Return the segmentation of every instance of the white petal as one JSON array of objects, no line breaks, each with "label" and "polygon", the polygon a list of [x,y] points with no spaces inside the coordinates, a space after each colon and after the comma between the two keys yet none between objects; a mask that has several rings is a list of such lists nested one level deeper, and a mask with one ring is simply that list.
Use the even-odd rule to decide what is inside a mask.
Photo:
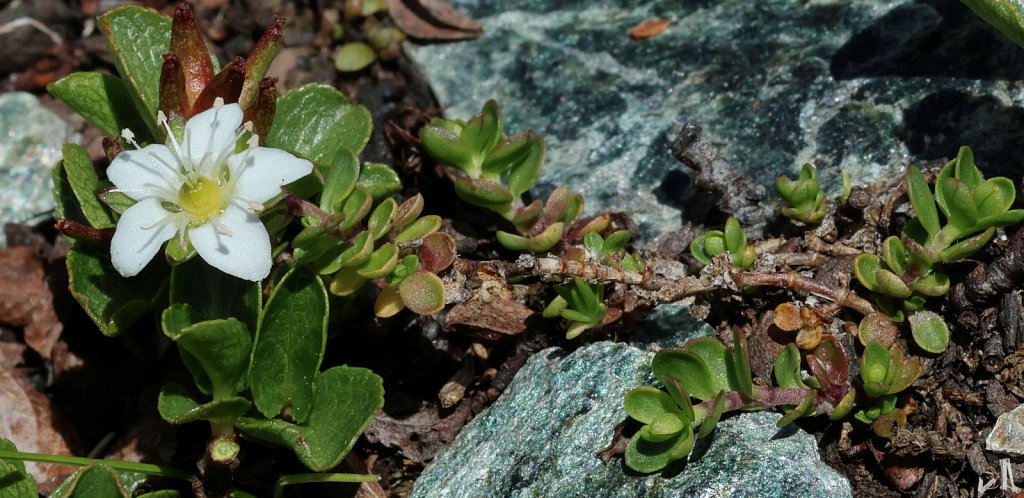
[{"label": "white petal", "polygon": [[[190,158],[194,167],[199,168],[203,163],[203,158],[209,156],[206,166],[212,166],[212,161],[226,155],[227,150],[233,151],[238,137],[236,131],[242,123],[243,113],[238,104],[227,104],[218,109],[214,107],[194,116],[187,121],[181,148],[182,153]],[[209,171],[198,170],[202,174],[210,175]]]},{"label": "white petal", "polygon": [[213,222],[203,225],[188,232],[191,241],[200,256],[208,263],[226,273],[246,280],[255,281],[261,280],[269,274],[271,267],[271,249],[269,237],[265,227],[255,214],[232,203],[224,211],[216,222],[221,224],[230,235],[221,234]]},{"label": "white petal", "polygon": [[107,171],[108,179],[128,196],[137,200],[159,196],[167,200],[173,200],[183,182],[183,178],[176,172],[180,166],[175,156],[166,146],[159,144],[151,144],[140,150],[130,150],[121,152],[112,162]]},{"label": "white petal", "polygon": [[234,186],[234,195],[243,199],[260,203],[265,202],[281,192],[280,187],[308,175],[312,170],[313,166],[309,160],[301,159],[283,150],[261,147],[255,147],[228,158],[228,164]]},{"label": "white petal", "polygon": [[129,277],[136,275],[148,264],[164,243],[177,233],[177,226],[167,217],[172,214],[162,208],[158,200],[150,198],[142,200],[126,210],[119,219],[111,243],[111,257],[113,266],[122,276]]}]

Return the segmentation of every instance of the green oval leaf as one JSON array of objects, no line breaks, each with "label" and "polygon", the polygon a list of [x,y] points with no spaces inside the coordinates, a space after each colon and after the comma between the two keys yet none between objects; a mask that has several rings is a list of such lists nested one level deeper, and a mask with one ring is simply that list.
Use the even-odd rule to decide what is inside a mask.
[{"label": "green oval leaf", "polygon": [[720,390],[729,390],[727,359],[729,353],[727,347],[715,338],[709,337],[702,337],[691,340],[685,345],[684,349],[699,356],[708,368],[716,384],[712,387],[716,392]]},{"label": "green oval leaf", "polygon": [[665,468],[672,462],[688,455],[692,450],[694,442],[692,427],[687,427],[682,433],[666,441],[658,442],[649,441],[641,437],[642,431],[631,439],[627,446],[624,457],[626,465],[636,471],[644,473],[656,472]]},{"label": "green oval leaf", "polygon": [[136,320],[156,306],[162,299],[167,288],[166,267],[164,263],[151,263],[136,276],[129,278],[121,277],[113,267],[107,254],[101,254],[97,249],[85,246],[78,246],[69,251],[66,261],[69,278],[69,288],[71,293],[104,335],[116,336],[133,324]]},{"label": "green oval leaf", "polygon": [[949,331],[946,323],[942,317],[934,312],[926,310],[921,310],[910,314],[908,318],[915,343],[924,350],[930,353],[937,354],[942,353],[947,347],[949,340]]},{"label": "green oval leaf", "polygon": [[474,163],[480,164],[483,158],[502,138],[503,133],[500,112],[496,103],[493,99],[487,101],[483,107],[482,111],[472,118],[463,128],[460,134],[460,140],[470,152],[474,158]]},{"label": "green oval leaf", "polygon": [[295,424],[279,419],[270,420],[240,417],[235,425],[248,436],[291,449],[306,467],[317,472],[323,472],[335,467],[348,452],[383,405],[383,383],[381,378],[367,369],[344,366],[337,366],[322,372],[316,378],[315,386],[316,398],[308,418],[304,423]]},{"label": "green oval leaf", "polygon": [[682,420],[679,414],[675,413],[662,413],[654,417],[647,428],[646,439],[653,441],[664,441],[681,432],[689,425],[686,421]]},{"label": "green oval leaf", "polygon": [[132,95],[121,79],[113,76],[96,72],[75,72],[47,86],[47,90],[100,129],[105,136],[120,136],[122,130],[127,128],[133,131],[140,142],[153,142],[146,124],[132,100]]},{"label": "green oval leaf", "polygon": [[514,196],[519,197],[528,190],[538,179],[543,166],[546,148],[543,139],[528,131],[526,154],[511,163],[506,181],[509,190]]},{"label": "green oval leaf", "polygon": [[981,233],[959,242],[943,250],[939,254],[939,258],[941,262],[950,263],[958,261],[976,252],[984,247],[991,239],[995,234],[995,228],[989,228]]},{"label": "green oval leaf", "polygon": [[245,375],[252,346],[252,335],[243,323],[233,318],[198,322],[167,336],[178,344],[182,356],[186,364],[192,372],[199,386],[205,387],[207,381],[212,394],[216,398],[227,397],[245,389]]},{"label": "green oval leaf", "polygon": [[387,165],[379,163],[368,163],[364,165],[358,181],[359,185],[365,187],[375,201],[396,194],[401,191],[402,185],[396,172]]},{"label": "green oval leaf", "polygon": [[332,87],[318,84],[308,84],[299,88],[288,91],[277,101],[274,120],[265,141],[267,147],[273,147],[299,154],[318,164],[330,164],[341,148],[358,155],[369,141],[372,125],[372,121],[369,111],[361,105],[351,105],[341,92]]},{"label": "green oval leaf", "polygon": [[789,343],[775,360],[773,368],[773,374],[778,386],[784,388],[805,388],[800,372],[802,360],[798,347],[793,343]]},{"label": "green oval leaf", "polygon": [[875,271],[874,279],[877,284],[879,292],[897,298],[906,298],[910,296],[912,292],[905,282],[893,273],[887,270],[880,270]]},{"label": "green oval leaf", "polygon": [[890,236],[884,240],[881,249],[881,256],[887,266],[898,276],[902,276],[906,269],[909,260],[909,256],[903,243],[898,236]]},{"label": "green oval leaf", "polygon": [[373,211],[370,215],[367,221],[367,230],[374,241],[378,240],[388,233],[392,227],[397,209],[397,204],[394,200],[389,198],[380,203]]},{"label": "green oval leaf", "polygon": [[[690,395],[704,401],[711,399],[719,392],[718,382],[702,359],[694,353],[681,350],[662,350],[656,354],[652,362],[652,369],[655,375],[666,387],[674,399],[681,400],[681,394],[670,377],[675,378]],[[678,400],[676,404],[681,404]]]},{"label": "green oval leaf", "polygon": [[81,468],[69,477],[51,494],[49,498],[113,498],[117,497],[128,498],[129,494],[121,483],[119,474],[105,465],[99,464],[94,464]]},{"label": "green oval leaf", "polygon": [[251,402],[245,398],[236,396],[217,399],[202,405],[193,398],[185,387],[174,383],[170,383],[162,386],[158,399],[157,407],[161,417],[169,423],[178,425],[203,420],[219,422],[232,423],[239,417],[245,414],[251,406]]},{"label": "green oval leaf", "polygon": [[356,270],[357,275],[363,278],[370,280],[383,277],[390,273],[396,267],[398,260],[398,249],[396,245],[388,243],[383,245],[372,253],[368,259]]},{"label": "green oval leaf", "polygon": [[403,280],[399,285],[399,294],[406,307],[417,314],[428,315],[439,312],[445,307],[445,289],[443,281],[434,274],[426,271],[417,271]]},{"label": "green oval leaf", "polygon": [[315,394],[312,380],[316,378],[324,352],[328,314],[328,304],[326,290],[319,276],[300,266],[293,269],[275,286],[261,316],[249,371],[249,382],[254,403],[259,411],[267,418],[278,417],[286,407],[290,407],[291,418],[300,423],[306,420],[312,408]]},{"label": "green oval leaf", "polygon": [[674,413],[680,411],[670,395],[659,389],[647,385],[629,390],[624,399],[624,407],[628,415],[634,419],[644,424],[649,424],[658,415],[665,413]]},{"label": "green oval leaf", "polygon": [[458,135],[447,129],[432,124],[422,127],[420,134],[420,140],[425,150],[436,162],[457,168],[467,174],[479,174],[475,169],[471,150],[461,139]]},{"label": "green oval leaf", "polygon": [[365,43],[357,42],[343,44],[334,55],[334,64],[337,70],[343,72],[353,72],[361,70],[367,67],[377,60],[377,55],[373,48]]},{"label": "green oval leaf", "polygon": [[63,164],[70,186],[87,221],[92,227],[102,229],[114,227],[116,223],[112,214],[105,204],[98,197],[101,185],[91,160],[86,150],[80,146],[73,144],[65,144],[62,149],[63,159]]},{"label": "green oval leaf", "polygon": [[974,190],[973,197],[978,209],[978,218],[983,219],[992,216],[997,216],[1007,211],[1012,205],[1015,199],[1016,190],[1012,181],[1004,177],[997,177],[986,181],[981,184]]},{"label": "green oval leaf", "polygon": [[978,210],[971,192],[965,184],[956,178],[946,178],[940,187],[946,199],[949,212],[949,220],[950,224],[964,232],[970,229],[974,225],[978,218]]},{"label": "green oval leaf", "polygon": [[395,237],[394,242],[400,244],[413,241],[422,238],[431,233],[435,232],[441,227],[442,221],[441,217],[436,215],[428,215],[418,219],[406,228]]},{"label": "green oval leaf", "polygon": [[478,180],[463,176],[459,176],[454,181],[455,190],[458,196],[467,202],[494,210],[503,210],[514,198],[513,193],[499,183],[487,180]]},{"label": "green oval leaf", "polygon": [[730,216],[726,222],[724,232],[725,242],[725,246],[728,251],[733,254],[739,254],[746,248],[746,238],[744,233],[738,222],[735,218]]},{"label": "green oval leaf", "polygon": [[357,186],[350,194],[345,201],[342,209],[343,219],[341,226],[342,230],[347,230],[352,228],[359,224],[367,215],[372,207],[373,199],[369,190],[361,186]]},{"label": "green oval leaf", "polygon": [[345,148],[338,151],[328,166],[321,168],[324,184],[320,199],[320,208],[330,213],[334,213],[341,209],[343,203],[355,188],[359,177],[359,161],[355,154]]},{"label": "green oval leaf", "polygon": [[935,202],[928,184],[924,177],[916,166],[909,166],[906,176],[906,185],[909,197],[918,219],[920,220],[921,224],[930,236],[934,236],[940,230],[940,224]]}]

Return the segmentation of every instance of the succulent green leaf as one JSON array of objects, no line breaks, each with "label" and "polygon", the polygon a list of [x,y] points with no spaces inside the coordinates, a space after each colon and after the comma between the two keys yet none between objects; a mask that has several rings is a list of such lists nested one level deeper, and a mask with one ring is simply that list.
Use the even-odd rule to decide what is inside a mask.
[{"label": "succulent green leaf", "polygon": [[868,253],[862,253],[855,258],[853,264],[854,273],[858,280],[864,287],[873,292],[879,292],[880,288],[875,276],[877,272],[881,269],[881,261],[876,255]]},{"label": "succulent green leaf", "polygon": [[170,383],[162,386],[158,399],[157,407],[161,417],[169,423],[178,425],[203,420],[232,423],[239,417],[245,414],[251,406],[251,402],[247,398],[235,396],[217,399],[204,404],[201,404],[193,398],[185,387],[175,383]]},{"label": "succulent green leaf", "polygon": [[463,176],[455,178],[454,185],[457,195],[467,202],[494,210],[504,209],[514,198],[513,193],[504,186],[499,183],[487,180],[477,180]]},{"label": "succulent green leaf", "polygon": [[519,251],[526,250],[530,245],[529,239],[520,236],[499,230],[496,233],[496,238],[503,247],[515,251]]},{"label": "succulent green leaf", "polygon": [[457,134],[445,128],[431,124],[423,127],[420,133],[421,142],[426,152],[438,163],[455,167],[469,175],[478,177],[480,173],[476,169],[473,159],[473,153],[467,145],[461,140]]},{"label": "succulent green leaf", "polygon": [[733,254],[739,254],[746,248],[746,238],[744,233],[738,222],[735,218],[730,216],[726,222],[724,232],[726,250]]},{"label": "succulent green leaf", "polygon": [[987,217],[979,220],[972,229],[972,231],[978,231],[996,227],[1003,227],[1017,224],[1024,221],[1024,210],[1019,209],[1015,209],[996,215]]},{"label": "succulent green leaf", "polygon": [[786,413],[781,419],[777,421],[777,427],[783,427],[795,421],[796,419],[813,413],[814,409],[813,403],[816,398],[816,392],[813,390],[808,390],[807,394],[799,404],[791,410]]},{"label": "succulent green leaf", "polygon": [[703,401],[711,399],[719,392],[718,383],[703,360],[693,352],[680,350],[663,350],[656,354],[652,362],[652,369],[656,377],[662,382],[679,405],[683,395],[668,377],[672,377],[678,380],[682,388],[691,395]]},{"label": "succulent green leaf", "polygon": [[660,441],[664,441],[681,432],[690,424],[682,419],[680,415],[676,413],[661,413],[653,418],[647,427],[647,430],[644,436],[647,440],[656,442]]},{"label": "succulent green leaf", "polygon": [[920,220],[922,226],[930,236],[934,236],[940,230],[940,222],[933,197],[927,181],[916,166],[909,166],[906,176],[906,185],[909,197],[918,219]]},{"label": "succulent green leaf", "polygon": [[358,225],[367,215],[372,207],[373,199],[369,191],[361,185],[356,187],[346,199],[342,208],[342,212],[343,218],[341,226],[342,230],[348,230]]},{"label": "succulent green leaf", "polygon": [[73,144],[65,144],[62,149],[63,157],[63,164],[70,186],[87,221],[92,227],[102,229],[114,227],[116,223],[110,211],[98,197],[98,193],[101,189],[99,180],[90,158],[86,150],[80,146]]},{"label": "succulent green leaf", "polygon": [[118,473],[105,465],[99,464],[93,464],[80,469],[66,479],[49,497],[54,498],[126,498],[130,496],[122,484]]},{"label": "succulent green leaf", "polygon": [[861,370],[860,375],[864,382],[864,387],[865,391],[869,396],[874,397],[880,396],[888,393],[888,389],[884,382],[888,375],[891,367],[889,349],[877,342],[871,342],[866,346],[861,358]]},{"label": "succulent green leaf", "polygon": [[546,147],[543,139],[528,131],[529,138],[527,152],[523,157],[511,164],[506,182],[509,190],[514,196],[519,197],[528,190],[538,179],[543,165]]},{"label": "succulent green leaf", "polygon": [[776,177],[775,184],[777,190],[782,198],[787,202],[791,204],[795,204],[794,197],[794,192],[797,183],[785,176],[781,175]]},{"label": "succulent green leaf", "polygon": [[1012,0],[961,0],[966,5],[980,17],[996,28],[1004,35],[1020,46],[1024,47],[1024,14],[1019,5]]},{"label": "succulent green leaf", "polygon": [[374,241],[379,240],[388,233],[393,225],[397,211],[397,204],[394,199],[388,198],[379,204],[370,215],[367,221],[367,230]]},{"label": "succulent green leaf", "polygon": [[949,340],[949,331],[946,323],[942,317],[934,312],[926,310],[921,310],[910,314],[908,319],[915,342],[922,349],[930,353],[937,354],[942,353],[947,347]]},{"label": "succulent green leaf", "polygon": [[336,273],[330,284],[330,293],[344,297],[352,294],[359,290],[368,280],[358,275],[356,267],[344,267]]},{"label": "succulent green leaf", "polygon": [[973,154],[970,148],[966,146],[962,146],[959,150],[955,165],[954,176],[962,182],[970,191],[976,189],[983,181],[983,177],[974,160]]},{"label": "succulent green leaf", "polygon": [[705,234],[704,245],[704,252],[710,257],[714,257],[727,251],[727,246],[725,237],[723,232],[716,230],[711,230]]},{"label": "succulent green leaf", "polygon": [[730,387],[732,391],[738,392],[747,399],[753,398],[753,382],[749,354],[747,348],[747,342],[742,333],[737,328],[733,332],[733,347],[726,359],[726,364]]},{"label": "succulent green leaf", "polygon": [[624,405],[627,415],[644,424],[650,424],[656,416],[665,413],[678,413],[679,409],[670,395],[659,389],[648,386],[631,389],[624,398]]},{"label": "succulent green leaf", "polygon": [[428,215],[418,219],[404,229],[395,237],[394,242],[400,244],[420,239],[431,233],[435,232],[441,227],[442,221],[441,217],[437,215]]},{"label": "succulent green leaf", "polygon": [[295,424],[279,419],[268,420],[244,417],[238,419],[236,425],[245,435],[291,449],[306,467],[317,472],[327,471],[337,465],[348,452],[383,405],[383,384],[381,378],[367,369],[344,366],[336,366],[321,373],[316,377],[315,386],[316,398],[308,418],[304,423]]},{"label": "succulent green leaf", "polygon": [[334,213],[340,210],[344,202],[354,189],[360,176],[359,161],[355,154],[351,151],[346,149],[340,149],[335,155],[328,166],[321,168],[324,184],[319,203],[321,209],[330,213]]},{"label": "succulent green leaf", "polygon": [[711,257],[707,252],[705,247],[706,235],[703,234],[696,237],[691,243],[689,247],[691,255],[700,262],[706,265],[711,263]]},{"label": "succulent green leaf", "polygon": [[370,257],[374,249],[374,241],[370,238],[370,234],[367,230],[358,234],[352,245],[345,249],[342,253],[339,258],[341,266],[346,267],[358,267],[364,264]]},{"label": "succulent green leaf", "polygon": [[396,194],[401,191],[402,187],[400,180],[394,170],[385,164],[377,163],[368,163],[364,165],[359,177],[358,184],[366,188],[374,200],[378,200]]},{"label": "succulent green leaf", "polygon": [[[559,222],[549,226],[540,234],[530,237],[527,242],[526,249],[533,253],[542,253],[548,251],[560,241],[564,230],[564,224]],[[501,237],[499,237],[499,242],[501,241]]]},{"label": "succulent green leaf", "polygon": [[685,350],[697,355],[705,364],[708,368],[714,380],[713,390],[731,390],[728,378],[727,358],[729,354],[729,350],[726,346],[716,339],[711,337],[701,337],[689,341],[685,346]]},{"label": "succulent green leaf", "polygon": [[460,136],[460,140],[472,155],[474,164],[481,164],[484,158],[502,138],[503,133],[500,112],[496,103],[493,99],[486,102],[481,112],[472,118],[462,129]]},{"label": "succulent green leaf", "polygon": [[649,473],[660,471],[674,461],[684,457],[692,451],[694,443],[692,427],[688,427],[679,434],[668,440],[660,442],[648,441],[642,437],[642,432],[633,437],[628,444],[625,453],[625,465],[638,472]]},{"label": "succulent green leaf", "polygon": [[362,278],[370,280],[383,277],[390,273],[397,266],[398,260],[398,250],[397,246],[391,243],[387,243],[376,249],[364,263],[357,268],[356,273]]},{"label": "succulent green leaf", "polygon": [[332,87],[318,84],[308,84],[287,92],[278,99],[273,123],[265,141],[267,147],[277,148],[299,154],[318,164],[331,164],[340,150],[344,149],[358,155],[369,141],[372,125],[372,121],[369,111],[361,105],[351,105],[342,93]]},{"label": "succulent green leaf", "polygon": [[113,76],[96,72],[75,72],[47,86],[47,90],[100,129],[105,136],[120,136],[122,129],[130,129],[135,133],[139,142],[153,142],[152,138],[132,99],[132,95],[121,79]]},{"label": "succulent green leaf", "polygon": [[[36,484],[33,478],[26,470],[23,462],[18,460],[8,460],[0,459],[0,498],[25,498],[30,497],[34,498],[38,496]],[[14,443],[0,436],[0,450],[7,451],[17,451]]]},{"label": "succulent green leaf", "polygon": [[958,261],[976,252],[984,247],[992,238],[995,234],[995,228],[989,228],[981,233],[959,242],[943,250],[939,254],[939,260],[945,263],[950,263]]},{"label": "succulent green leaf", "polygon": [[950,224],[963,232],[965,232],[975,225],[978,218],[978,210],[971,191],[964,183],[955,178],[948,178],[938,187],[942,189],[949,211],[948,215]]},{"label": "succulent green leaf", "polygon": [[530,132],[522,132],[504,138],[487,154],[482,163],[482,172],[485,177],[495,180],[507,174],[513,166],[523,161],[531,152],[532,143],[537,137]]},{"label": "succulent green leaf", "polygon": [[584,248],[591,254],[595,256],[600,255],[604,246],[604,239],[596,232],[589,232],[584,236],[583,241]]},{"label": "succulent green leaf", "polygon": [[903,275],[909,262],[910,258],[902,241],[896,236],[890,236],[884,240],[880,251],[883,260],[892,272],[899,276]]},{"label": "succulent green leaf", "polygon": [[856,390],[851,389],[847,393],[840,401],[829,416],[829,420],[840,420],[845,418],[851,412],[855,405],[857,394]]},{"label": "succulent green leaf", "polygon": [[562,296],[555,296],[549,304],[545,308],[541,314],[545,318],[551,319],[560,317],[562,312],[568,307],[568,303]]},{"label": "succulent green leaf", "polygon": [[399,294],[406,307],[417,314],[428,315],[440,312],[444,308],[446,301],[444,282],[436,275],[426,271],[417,271],[403,280],[399,285]]},{"label": "succulent green leaf", "polygon": [[417,194],[408,198],[399,205],[395,220],[395,226],[400,229],[403,229],[419,218],[425,205],[422,194]]},{"label": "succulent green leaf", "polygon": [[802,360],[799,349],[794,343],[789,343],[775,360],[773,368],[774,377],[778,386],[784,388],[806,388],[800,372]]},{"label": "succulent green leaf", "polygon": [[300,424],[306,421],[313,407],[315,394],[313,381],[316,377],[324,353],[327,321],[329,313],[326,290],[319,276],[311,271],[300,266],[288,272],[273,290],[261,315],[249,372],[249,382],[253,400],[258,410],[267,418],[274,418],[290,407],[290,417]]},{"label": "succulent green leaf", "polygon": [[874,279],[880,292],[889,296],[900,298],[906,298],[910,296],[912,292],[905,282],[893,273],[887,270],[877,270],[874,275]]},{"label": "succulent green leaf", "polygon": [[111,10],[98,18],[98,25],[105,38],[114,63],[138,110],[153,137],[163,136],[163,131],[158,128],[156,118],[159,107],[159,83],[163,62],[163,55],[167,52],[170,45],[171,19],[152,10],[132,5],[125,5]]},{"label": "succulent green leaf", "polygon": [[604,240],[601,252],[604,254],[617,254],[624,250],[632,235],[629,230],[619,230],[612,233]]},{"label": "succulent green leaf", "polygon": [[1008,210],[1012,205],[1015,199],[1016,190],[1012,181],[1004,177],[996,177],[983,182],[974,189],[973,198],[978,209],[978,219],[984,219],[988,217],[1000,215]]},{"label": "succulent green leaf", "polygon": [[162,299],[167,288],[166,269],[160,264],[150,264],[134,277],[126,278],[120,276],[110,262],[108,254],[101,253],[95,248],[84,246],[77,246],[69,251],[66,261],[69,278],[69,288],[71,293],[104,335],[116,336],[133,324],[136,320],[156,306]]},{"label": "succulent green leaf", "polygon": [[344,43],[337,51],[334,56],[334,65],[337,70],[343,72],[355,72],[363,69],[374,63],[377,59],[377,54],[368,44],[360,42]]},{"label": "succulent green leaf", "polygon": [[885,381],[890,394],[896,394],[908,388],[919,378],[923,371],[923,365],[919,359],[915,358],[904,358],[904,351],[897,345],[893,345],[890,349],[890,366]]},{"label": "succulent green leaf", "polygon": [[946,274],[938,272],[934,272],[918,279],[911,285],[911,289],[915,292],[931,297],[936,297],[944,295],[948,292],[950,286],[950,282],[949,278]]}]

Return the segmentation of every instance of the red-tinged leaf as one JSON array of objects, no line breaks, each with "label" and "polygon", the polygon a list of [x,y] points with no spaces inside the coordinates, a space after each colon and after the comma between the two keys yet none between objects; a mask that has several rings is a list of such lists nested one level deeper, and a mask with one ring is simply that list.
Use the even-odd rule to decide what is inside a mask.
[{"label": "red-tinged leaf", "polygon": [[185,77],[185,91],[190,102],[195,102],[203,92],[214,76],[214,71],[209,51],[198,28],[195,18],[191,9],[187,4],[183,3],[177,6],[172,22],[170,52],[177,56],[180,61]]},{"label": "red-tinged leaf", "polygon": [[245,62],[245,79],[238,102],[244,109],[255,101],[259,99],[259,93],[263,91],[263,79],[278,51],[281,38],[286,22],[284,18],[277,17],[274,23],[267,28]]},{"label": "red-tinged leaf", "polygon": [[484,32],[479,24],[474,20],[458,12],[443,0],[387,0],[388,12],[395,24],[411,37],[430,40],[453,40],[472,39],[480,36]]},{"label": "red-tinged leaf", "polygon": [[422,243],[417,252],[422,269],[432,273],[437,273],[443,270],[452,264],[456,255],[456,245],[454,239],[448,234],[441,232],[433,232],[423,238]]},{"label": "red-tinged leaf", "polygon": [[169,53],[164,55],[164,61],[161,71],[159,97],[159,108],[168,116],[175,113],[181,116],[190,116],[190,104],[186,91],[185,78],[180,60],[176,55]]},{"label": "red-tinged leaf", "polygon": [[221,97],[225,104],[236,103],[241,93],[245,76],[245,60],[238,56],[234,61],[223,69],[210,83],[203,91],[195,102],[191,110],[192,116],[212,107],[216,98]]}]

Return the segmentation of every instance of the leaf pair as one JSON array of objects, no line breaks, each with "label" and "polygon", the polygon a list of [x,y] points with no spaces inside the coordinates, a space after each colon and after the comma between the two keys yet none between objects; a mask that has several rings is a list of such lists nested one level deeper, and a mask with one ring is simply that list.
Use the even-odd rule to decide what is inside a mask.
[{"label": "leaf pair", "polygon": [[815,168],[809,164],[804,164],[801,169],[797,180],[792,180],[784,176],[777,176],[776,181],[776,187],[785,204],[782,210],[783,215],[806,224],[819,224],[826,214],[825,197],[817,177]]},{"label": "leaf pair", "polygon": [[923,370],[921,362],[916,358],[905,358],[902,350],[898,344],[887,347],[877,342],[871,342],[866,346],[861,358],[861,368],[860,375],[863,382],[863,389],[868,396],[875,398],[898,393],[907,388],[919,378]]},{"label": "leaf pair", "polygon": [[606,324],[606,318],[609,314],[607,305],[603,302],[604,298],[604,283],[592,283],[579,279],[563,284],[554,287],[558,295],[546,308],[543,313],[544,317],[549,318],[560,317],[569,321],[569,327],[566,334],[566,339],[572,339],[578,336],[585,330]]},{"label": "leaf pair", "polygon": [[728,253],[730,257],[730,263],[738,268],[749,269],[756,259],[756,254],[752,245],[747,242],[745,235],[737,220],[733,217],[729,217],[724,227],[724,231],[712,230],[695,238],[690,245],[690,252],[697,260],[706,265],[711,263],[713,257],[723,253]]}]

